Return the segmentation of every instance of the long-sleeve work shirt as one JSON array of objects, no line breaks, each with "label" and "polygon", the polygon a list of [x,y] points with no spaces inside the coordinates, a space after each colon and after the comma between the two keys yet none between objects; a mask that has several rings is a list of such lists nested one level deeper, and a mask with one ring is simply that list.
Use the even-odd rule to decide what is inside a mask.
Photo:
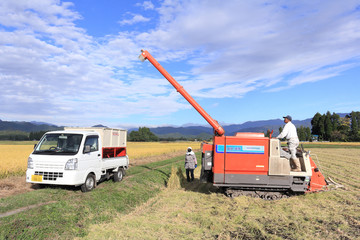
[{"label": "long-sleeve work shirt", "polygon": [[300,141],[298,139],[296,128],[294,124],[290,121],[291,122],[286,123],[282,131],[277,137],[279,139],[286,138],[288,140]]}]

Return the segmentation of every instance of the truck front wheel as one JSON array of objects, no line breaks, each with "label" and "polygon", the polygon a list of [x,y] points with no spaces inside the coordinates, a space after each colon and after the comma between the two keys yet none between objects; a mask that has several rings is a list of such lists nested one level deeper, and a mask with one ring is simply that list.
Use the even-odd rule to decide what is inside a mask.
[{"label": "truck front wheel", "polygon": [[94,189],[95,188],[96,182],[95,175],[91,173],[86,177],[85,183],[82,185],[81,186],[81,191],[84,192],[88,192]]},{"label": "truck front wheel", "polygon": [[124,174],[124,170],[123,168],[119,168],[117,172],[114,172],[114,182],[120,182],[123,178]]}]

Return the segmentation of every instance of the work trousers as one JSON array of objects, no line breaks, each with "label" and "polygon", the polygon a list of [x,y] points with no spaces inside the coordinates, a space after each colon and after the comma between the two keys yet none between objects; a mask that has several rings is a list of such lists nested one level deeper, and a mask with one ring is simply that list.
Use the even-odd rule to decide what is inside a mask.
[{"label": "work trousers", "polygon": [[281,149],[280,156],[289,159],[291,158],[294,159],[296,158],[296,149],[299,145],[299,141],[298,140],[294,140],[290,139],[287,144],[288,144],[288,146],[290,153],[287,152]]},{"label": "work trousers", "polygon": [[[191,179],[192,182],[194,179],[194,169],[186,169],[187,182],[188,181],[189,183]],[[191,174],[191,178],[190,180],[190,176]]]}]

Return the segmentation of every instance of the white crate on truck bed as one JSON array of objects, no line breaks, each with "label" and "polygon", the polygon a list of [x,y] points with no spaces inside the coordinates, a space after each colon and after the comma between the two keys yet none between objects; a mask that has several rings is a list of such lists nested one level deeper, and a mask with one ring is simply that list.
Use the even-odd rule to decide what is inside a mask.
[{"label": "white crate on truck bed", "polygon": [[103,148],[124,147],[126,147],[127,135],[127,130],[110,128],[102,127],[90,127],[86,128],[74,127],[65,127],[64,130],[75,131],[92,131],[97,132],[100,136],[102,140],[102,144]]}]

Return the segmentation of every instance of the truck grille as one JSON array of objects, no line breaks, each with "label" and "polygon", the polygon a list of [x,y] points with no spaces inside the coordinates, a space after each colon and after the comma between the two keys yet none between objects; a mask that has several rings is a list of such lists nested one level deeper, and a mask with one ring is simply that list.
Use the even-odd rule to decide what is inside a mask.
[{"label": "truck grille", "polygon": [[55,180],[58,178],[62,178],[63,176],[63,172],[49,172],[35,171],[35,175],[41,175],[43,176],[43,180],[57,181]]},{"label": "truck grille", "polygon": [[42,169],[64,169],[64,164],[55,163],[39,162],[35,162],[35,168]]}]

